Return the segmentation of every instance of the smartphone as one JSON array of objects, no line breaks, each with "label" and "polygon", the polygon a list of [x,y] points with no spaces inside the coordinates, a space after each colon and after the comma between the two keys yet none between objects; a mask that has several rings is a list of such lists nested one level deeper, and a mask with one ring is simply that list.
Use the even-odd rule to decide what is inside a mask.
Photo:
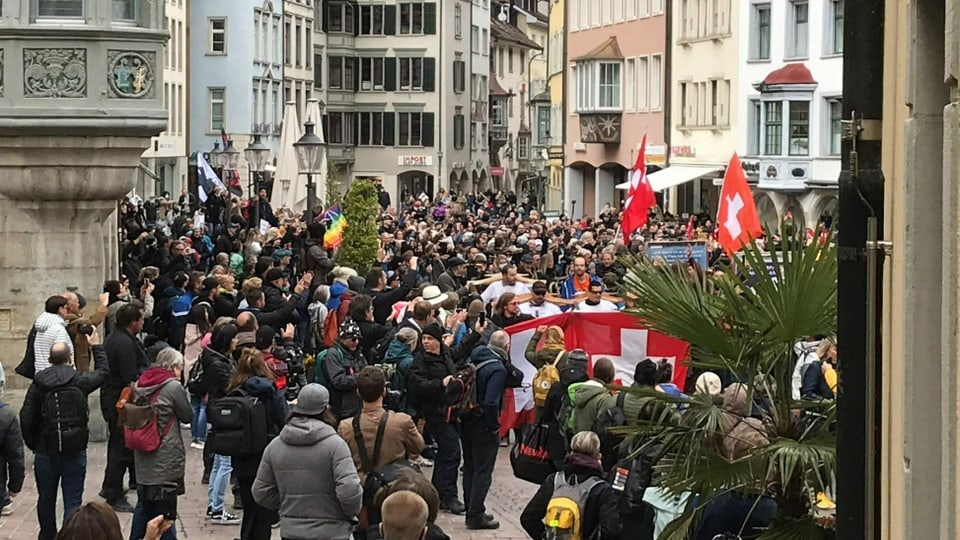
[{"label": "smartphone", "polygon": [[166,495],[159,501],[158,508],[163,513],[164,520],[171,521],[175,521],[177,518],[177,499],[176,495]]},{"label": "smartphone", "polygon": [[486,319],[486,313],[482,311],[479,315],[479,319],[478,324],[481,327],[485,325]]}]

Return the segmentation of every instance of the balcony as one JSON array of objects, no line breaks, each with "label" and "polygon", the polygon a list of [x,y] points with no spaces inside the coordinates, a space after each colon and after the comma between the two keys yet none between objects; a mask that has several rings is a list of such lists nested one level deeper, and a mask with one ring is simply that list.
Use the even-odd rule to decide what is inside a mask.
[{"label": "balcony", "polygon": [[611,112],[578,112],[580,127],[580,142],[587,143],[619,144],[621,140],[622,126],[622,111],[613,111]]}]

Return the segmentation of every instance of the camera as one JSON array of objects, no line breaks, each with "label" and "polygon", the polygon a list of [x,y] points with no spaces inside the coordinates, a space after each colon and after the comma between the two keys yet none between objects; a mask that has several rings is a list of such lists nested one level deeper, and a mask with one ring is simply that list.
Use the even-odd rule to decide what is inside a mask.
[{"label": "camera", "polygon": [[295,346],[285,360],[287,367],[287,384],[285,390],[285,396],[288,401],[295,400],[298,396],[300,391],[307,383],[303,351],[299,348]]},{"label": "camera", "polygon": [[384,408],[393,411],[400,411],[400,403],[402,396],[401,390],[391,389],[389,381],[386,386],[386,394],[383,401]]},{"label": "camera", "polygon": [[78,332],[81,334],[88,336],[88,337],[92,335],[95,329],[93,325],[87,322],[78,324]]}]

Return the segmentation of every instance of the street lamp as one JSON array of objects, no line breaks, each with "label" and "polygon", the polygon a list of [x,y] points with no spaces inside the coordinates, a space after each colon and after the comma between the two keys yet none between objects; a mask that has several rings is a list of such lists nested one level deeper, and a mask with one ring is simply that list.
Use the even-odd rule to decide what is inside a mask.
[{"label": "street lamp", "polygon": [[307,199],[309,223],[313,222],[316,204],[315,186],[313,180],[313,175],[321,172],[324,156],[324,142],[314,133],[315,123],[309,119],[304,125],[304,134],[297,142],[293,144],[297,157],[300,173],[307,175]]},{"label": "street lamp", "polygon": [[220,142],[216,141],[213,148],[208,154],[208,164],[214,169],[219,169],[220,154],[221,156]]},{"label": "street lamp", "polygon": [[270,148],[263,144],[261,138],[261,134],[254,134],[252,143],[248,145],[244,151],[245,158],[250,168],[248,175],[248,192],[252,194],[255,187],[259,189],[262,178],[258,177],[264,170],[269,158]]},{"label": "street lamp", "polygon": [[[226,144],[226,148],[220,155],[220,164],[223,171],[236,171],[238,167],[241,152],[234,147],[233,140],[229,139]],[[229,179],[223,178],[226,174],[222,174],[221,179],[225,186],[229,186],[232,179],[232,177]]]},{"label": "street lamp", "polygon": [[536,172],[537,177],[536,191],[537,203],[536,207],[542,212],[544,203],[543,199],[544,195],[543,185],[544,179],[542,173],[546,163],[542,154],[542,152],[537,152],[531,163],[532,167]]}]

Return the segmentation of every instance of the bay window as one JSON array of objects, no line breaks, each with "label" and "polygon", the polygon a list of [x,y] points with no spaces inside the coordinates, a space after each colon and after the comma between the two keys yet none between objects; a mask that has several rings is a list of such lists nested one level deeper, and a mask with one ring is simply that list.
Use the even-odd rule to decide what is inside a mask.
[{"label": "bay window", "polygon": [[789,101],[789,145],[788,154],[791,156],[809,156],[809,121],[810,101]]},{"label": "bay window", "polygon": [[575,67],[577,112],[606,111],[622,111],[622,80],[621,75],[622,63],[607,61],[587,61],[577,63]]},{"label": "bay window", "polygon": [[[811,101],[791,99],[772,99],[750,100],[750,106],[747,111],[749,128],[751,132],[749,139],[751,151],[763,156],[778,156],[805,157],[810,155],[810,121]],[[825,151],[832,148],[832,143],[824,147]]]}]

